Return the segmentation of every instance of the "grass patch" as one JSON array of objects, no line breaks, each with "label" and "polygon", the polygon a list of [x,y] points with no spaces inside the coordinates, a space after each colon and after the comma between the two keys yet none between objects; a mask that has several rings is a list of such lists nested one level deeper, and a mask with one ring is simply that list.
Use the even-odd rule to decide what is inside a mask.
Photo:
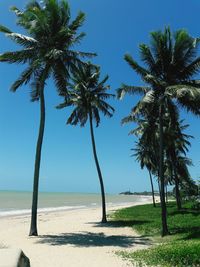
[{"label": "grass patch", "polygon": [[169,203],[167,208],[168,214],[168,224],[171,235],[163,238],[160,237],[161,225],[161,209],[158,205],[154,208],[150,205],[145,205],[126,208],[115,212],[112,217],[115,222],[120,222],[121,225],[127,225],[127,224],[135,229],[142,235],[146,235],[152,238],[155,242],[160,244],[149,249],[138,251],[131,253],[126,253],[120,252],[120,255],[138,263],[138,266],[143,266],[144,263],[149,266],[178,267],[195,267],[200,266],[200,209],[191,202],[185,203],[182,210],[178,211],[177,210],[175,202]]},{"label": "grass patch", "polygon": [[[156,209],[150,204],[146,204],[148,205],[143,205],[131,207],[123,209],[117,211],[113,214],[112,218],[115,222],[119,221],[123,226],[123,222],[126,226],[128,224],[138,231],[141,235],[148,235],[154,237],[159,237],[161,230],[161,208],[157,205]],[[175,202],[167,204],[168,222],[169,230],[171,234],[170,238],[178,239],[193,239],[195,238],[200,239],[200,210],[193,208],[193,202],[186,203],[180,211],[177,210]],[[162,239],[162,241],[168,240],[168,236]]]},{"label": "grass patch", "polygon": [[144,262],[147,266],[158,266],[172,267],[170,266],[177,267],[193,267],[200,266],[200,260],[199,256],[200,246],[200,242],[191,240],[189,241],[180,242],[176,242],[172,245],[173,244],[164,244],[157,246],[156,247],[144,250],[140,250],[132,253],[125,253],[123,252],[117,253],[122,256],[138,263],[138,266],[144,266]]}]

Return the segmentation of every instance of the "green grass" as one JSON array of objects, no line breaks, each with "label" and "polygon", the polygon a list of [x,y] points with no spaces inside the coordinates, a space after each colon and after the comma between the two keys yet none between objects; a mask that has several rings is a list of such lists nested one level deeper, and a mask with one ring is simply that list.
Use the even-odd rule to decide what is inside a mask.
[{"label": "green grass", "polygon": [[155,245],[151,248],[146,250],[138,251],[131,253],[119,253],[124,257],[128,258],[138,263],[138,266],[143,266],[143,263],[150,266],[176,267],[193,267],[200,266],[200,211],[192,202],[186,203],[181,211],[177,211],[175,203],[171,202],[167,207],[168,213],[168,223],[170,234],[169,236],[162,238],[160,237],[161,227],[161,210],[159,206],[153,209],[152,205],[145,205],[132,207],[120,210],[114,213],[112,219],[117,223],[121,225],[130,226],[137,230],[142,235],[152,238],[155,243],[160,243],[160,245]]},{"label": "green grass", "polygon": [[144,250],[140,250],[132,253],[126,253],[122,252],[118,253],[120,255],[133,261],[138,263],[138,266],[143,266],[144,263],[149,266],[158,266],[172,267],[170,266],[177,267],[193,267],[200,266],[200,261],[199,257],[200,257],[199,253],[200,249],[200,242],[196,241],[190,241],[192,240],[185,242],[176,242],[172,245],[173,244],[164,244],[148,249]]}]

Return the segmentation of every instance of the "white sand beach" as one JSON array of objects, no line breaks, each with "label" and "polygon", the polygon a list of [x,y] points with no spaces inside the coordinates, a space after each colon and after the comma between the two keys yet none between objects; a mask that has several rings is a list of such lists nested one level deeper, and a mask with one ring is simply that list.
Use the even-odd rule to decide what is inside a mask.
[{"label": "white sand beach", "polygon": [[[0,219],[0,246],[5,246],[11,248],[21,248],[29,258],[31,263],[31,267],[118,267],[133,266],[128,262],[123,260],[115,254],[116,251],[127,250],[134,250],[147,247],[151,241],[140,237],[129,227],[122,227],[110,224],[106,225],[99,224],[101,212],[100,208],[90,208],[86,209],[73,210],[45,213],[38,214],[38,227],[39,237],[29,237],[28,234],[30,221],[30,217],[26,215],[15,217],[5,217]],[[109,214],[115,208],[109,208]],[[144,204],[142,202],[133,204]]]}]

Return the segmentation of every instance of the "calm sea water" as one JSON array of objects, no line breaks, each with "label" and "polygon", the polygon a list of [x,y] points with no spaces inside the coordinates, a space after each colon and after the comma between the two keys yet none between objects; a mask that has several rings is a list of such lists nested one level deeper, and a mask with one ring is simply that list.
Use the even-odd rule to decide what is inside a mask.
[{"label": "calm sea water", "polygon": [[[88,207],[97,207],[101,205],[101,196],[98,194],[76,193],[47,193],[41,192],[43,193],[39,193],[39,202],[38,204],[39,212],[59,210],[76,209]],[[32,194],[31,192],[26,192],[4,191],[0,191],[0,217],[15,215],[26,214],[30,213]],[[143,202],[150,197],[145,197],[130,195],[113,195],[109,194],[111,195],[106,195],[106,201],[108,206],[114,206],[124,204],[128,204],[140,201]]]}]

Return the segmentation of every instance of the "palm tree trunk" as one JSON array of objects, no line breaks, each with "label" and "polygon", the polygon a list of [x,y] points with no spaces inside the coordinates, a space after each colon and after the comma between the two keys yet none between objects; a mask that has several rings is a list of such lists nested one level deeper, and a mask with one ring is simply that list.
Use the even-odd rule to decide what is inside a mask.
[{"label": "palm tree trunk", "polygon": [[96,148],[94,134],[93,128],[92,117],[91,111],[89,114],[90,126],[91,137],[92,143],[93,153],[97,170],[100,184],[101,191],[102,205],[102,223],[106,223],[107,221],[106,215],[106,211],[105,194],[103,180],[99,164],[96,151]]},{"label": "palm tree trunk", "polygon": [[[159,196],[161,196],[160,184],[159,177],[159,171],[158,174],[158,182],[157,180],[158,184]],[[161,199],[160,200],[161,202]]]},{"label": "palm tree trunk", "polygon": [[41,153],[43,140],[45,123],[45,107],[44,90],[44,86],[43,84],[40,93],[40,124],[38,137],[36,151],[35,160],[34,179],[33,187],[32,204],[31,223],[30,229],[29,236],[36,236],[38,235],[37,228],[37,214],[38,198],[39,178],[40,167],[41,157]]},{"label": "palm tree trunk", "polygon": [[152,176],[150,170],[149,172],[150,180],[152,192],[152,194],[153,206],[156,207],[155,199],[154,190]]},{"label": "palm tree trunk", "polygon": [[175,185],[176,199],[177,207],[179,211],[182,207],[181,203],[181,199],[179,187],[179,181],[177,175],[175,170]]},{"label": "palm tree trunk", "polygon": [[166,203],[168,203],[168,196],[167,183],[165,186],[165,193]]},{"label": "palm tree trunk", "polygon": [[165,198],[165,190],[164,171],[163,165],[164,161],[164,155],[163,136],[163,110],[162,103],[160,103],[159,112],[159,153],[159,170],[160,186],[160,190],[161,208],[162,226],[162,230],[161,235],[164,236],[168,235],[169,233],[167,223],[167,214]]},{"label": "palm tree trunk", "polygon": [[177,159],[175,151],[175,147],[174,146],[173,153],[172,164],[174,176],[175,184],[175,191],[176,199],[177,209],[180,210],[182,208],[181,199],[179,187],[179,181],[177,173]]}]

